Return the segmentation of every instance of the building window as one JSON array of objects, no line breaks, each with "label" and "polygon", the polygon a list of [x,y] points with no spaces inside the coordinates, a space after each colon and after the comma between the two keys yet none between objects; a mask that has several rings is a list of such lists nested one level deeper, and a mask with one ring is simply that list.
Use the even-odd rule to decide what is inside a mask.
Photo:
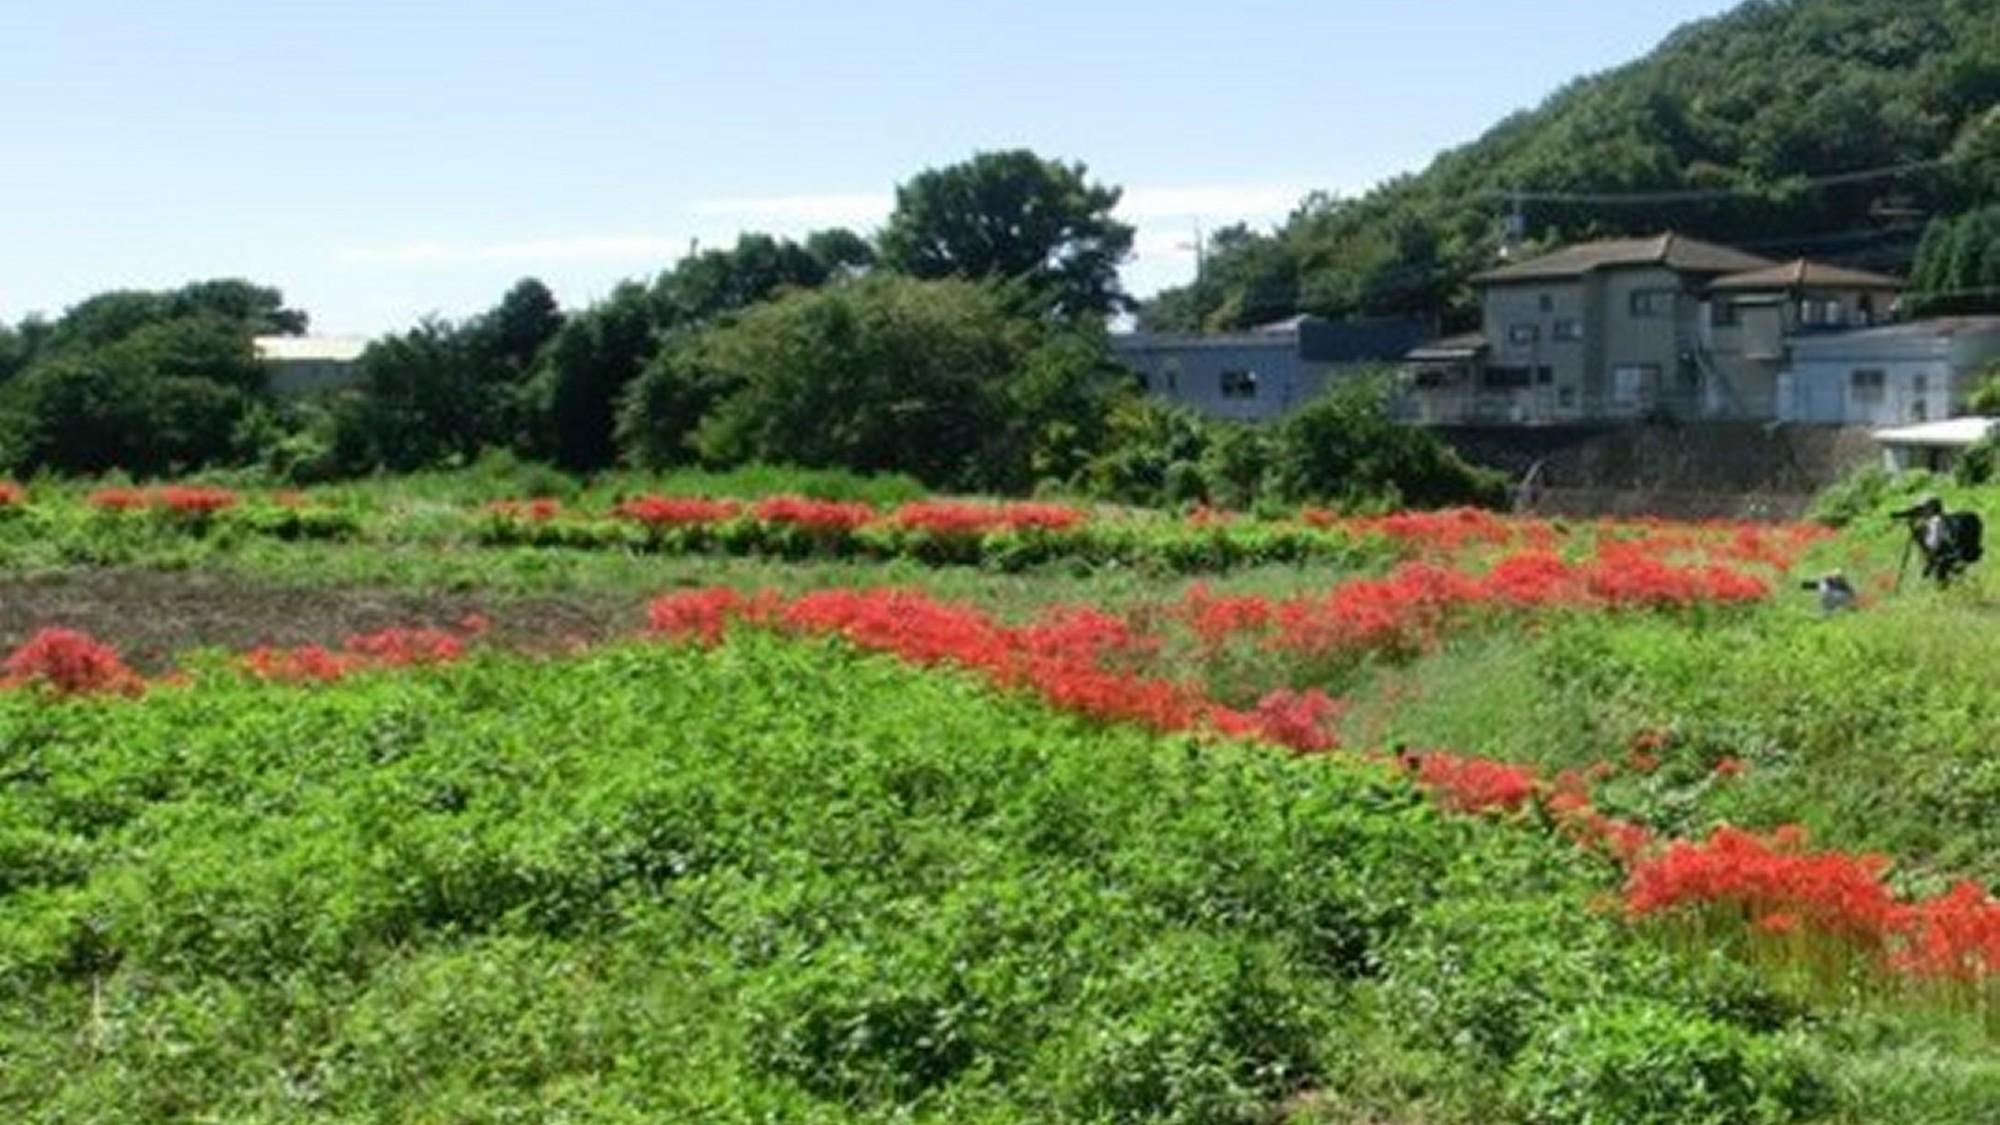
[{"label": "building window", "polygon": [[1668,289],[1639,289],[1631,292],[1629,296],[1629,313],[1635,317],[1658,317],[1671,315],[1674,307],[1675,291]]},{"label": "building window", "polygon": [[1576,405],[1576,388],[1571,385],[1563,385],[1558,388],[1557,402],[1561,409],[1573,409]]},{"label": "building window", "polygon": [[1256,397],[1258,388],[1258,376],[1251,370],[1225,370],[1219,374],[1219,387],[1222,397],[1228,399],[1248,399]]},{"label": "building window", "polygon": [[1539,340],[1539,329],[1537,325],[1532,323],[1515,323],[1508,326],[1508,339],[1510,344],[1521,345],[1533,344]]},{"label": "building window", "polygon": [[1544,364],[1535,368],[1535,383],[1539,386],[1551,385],[1553,381],[1553,368]]},{"label": "building window", "polygon": [[1741,321],[1740,307],[1735,301],[1719,300],[1712,303],[1710,307],[1711,323],[1712,327],[1735,327],[1740,325]]},{"label": "building window", "polygon": [[1500,390],[1530,387],[1532,379],[1532,369],[1527,367],[1494,366],[1483,369],[1481,384],[1485,389]]},{"label": "building window", "polygon": [[1582,322],[1574,318],[1559,318],[1552,323],[1551,338],[1554,342],[1568,343],[1580,342],[1583,338]]},{"label": "building window", "polygon": [[1807,298],[1800,300],[1798,308],[1799,320],[1802,325],[1813,327],[1838,327],[1844,325],[1845,319],[1844,307],[1838,299],[1821,299]]},{"label": "building window", "polygon": [[1660,366],[1651,364],[1616,365],[1612,371],[1612,403],[1614,407],[1627,410],[1636,410],[1650,404],[1651,398],[1660,376]]},{"label": "building window", "polygon": [[1885,372],[1881,369],[1854,369],[1850,376],[1850,402],[1857,406],[1879,406],[1884,400],[1886,384]]},{"label": "building window", "polygon": [[1553,311],[1553,298],[1551,294],[1543,293],[1538,296],[1538,307],[1540,311],[1545,313]]}]

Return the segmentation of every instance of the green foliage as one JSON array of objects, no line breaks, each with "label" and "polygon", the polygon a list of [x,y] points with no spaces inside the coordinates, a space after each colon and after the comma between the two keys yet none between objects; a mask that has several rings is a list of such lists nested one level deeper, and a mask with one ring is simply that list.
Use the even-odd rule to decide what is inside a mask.
[{"label": "green foliage", "polygon": [[[1094,728],[943,674],[916,672],[828,647],[743,636],[714,652],[629,647],[558,665],[501,660],[312,689],[258,686],[211,667],[191,686],[130,703],[55,706],[0,693],[0,728],[10,732],[0,833],[9,878],[1,888],[0,1103],[21,1118],[169,1120],[191,1116],[489,1120],[560,1117],[724,1120],[1253,1121],[1409,1029],[1453,1039],[1492,1011],[1411,1006],[1454,985],[1450,967],[1418,956],[1491,917],[1510,917],[1521,969],[1552,959],[1610,967],[1640,949],[1618,926],[1573,924],[1537,943],[1531,917],[1582,919],[1599,883],[1557,840],[1441,817],[1403,784],[1367,766]],[[1520,1039],[1548,1058],[1586,1012],[1559,990],[1518,1014]],[[1515,1065],[1504,1052],[1452,1060],[1433,1080],[1497,1092]],[[1716,1015],[1698,1026],[1746,1059],[1764,1059],[1763,1033]],[[1639,1003],[1630,974],[1601,979],[1592,1002]],[[1346,1000],[1391,962],[1397,986],[1366,1005]]]},{"label": "green foliage", "polygon": [[1913,286],[1909,298],[1912,310],[1919,315],[1990,312],[2000,308],[2000,205],[1990,205],[1957,216],[1933,220],[1925,230],[1912,271]]},{"label": "green foliage", "polygon": [[1119,286],[1117,268],[1132,249],[1133,228],[1112,218],[1121,190],[1089,183],[1085,165],[1046,160],[1025,149],[980,153],[961,164],[925,171],[897,189],[897,202],[880,239],[883,266],[922,279],[956,278],[1018,286],[1027,311],[1047,313],[1082,322],[1120,311],[1129,303]]},{"label": "green foliage", "polygon": [[1317,501],[1390,510],[1402,507],[1432,508],[1463,504],[1497,506],[1505,502],[1506,482],[1500,473],[1471,466],[1428,431],[1395,421],[1388,412],[1389,380],[1381,373],[1342,379],[1318,399],[1280,420],[1273,474],[1276,497],[1289,502]]},{"label": "green foliage", "polygon": [[959,281],[926,282],[880,274],[774,300],[690,338],[647,369],[628,397],[621,433],[634,460],[648,466],[672,465],[691,449],[716,466],[762,461],[872,473],[904,472],[934,486],[1026,489],[1037,463],[1057,467],[1077,461],[1098,430],[1098,404],[1110,390],[1101,367],[1102,348],[1084,347],[1011,316],[990,289]]},{"label": "green foliage", "polygon": [[629,282],[618,287],[609,298],[570,319],[547,346],[532,378],[540,447],[555,464],[574,471],[594,471],[612,466],[617,458],[613,438],[617,404],[623,392],[657,350],[658,314],[653,296],[643,286]]},{"label": "green foliage", "polygon": [[120,291],[85,300],[54,323],[16,336],[13,376],[0,383],[0,467],[13,471],[99,472],[114,467],[141,474],[179,472],[247,459],[237,440],[242,422],[265,396],[266,371],[252,349],[253,333],[304,324],[303,315],[282,309],[278,292],[235,281],[196,283],[174,292]]},{"label": "green foliage", "polygon": [[1622,1125],[1766,1125],[1810,1119],[1825,1101],[1822,1089],[1796,1051],[1699,1015],[1649,1001],[1579,1010],[1573,1017],[1546,1028],[1517,1062],[1511,1094],[1527,1119],[1559,1125],[1593,1125],[1598,1122],[1618,1122]]}]

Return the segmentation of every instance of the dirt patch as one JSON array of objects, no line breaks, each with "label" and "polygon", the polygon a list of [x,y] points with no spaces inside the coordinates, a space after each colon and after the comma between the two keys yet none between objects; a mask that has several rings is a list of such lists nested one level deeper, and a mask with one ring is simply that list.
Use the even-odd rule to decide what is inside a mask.
[{"label": "dirt patch", "polygon": [[186,653],[207,647],[240,652],[257,646],[338,645],[349,637],[393,627],[432,627],[464,632],[473,619],[486,623],[480,643],[519,650],[545,651],[635,632],[645,620],[641,601],[600,595],[541,596],[504,599],[470,593],[427,593],[384,588],[295,587],[214,571],[77,570],[27,576],[0,575],[0,656],[43,627],[58,626],[80,630],[115,647],[133,667],[152,675],[169,669]]}]

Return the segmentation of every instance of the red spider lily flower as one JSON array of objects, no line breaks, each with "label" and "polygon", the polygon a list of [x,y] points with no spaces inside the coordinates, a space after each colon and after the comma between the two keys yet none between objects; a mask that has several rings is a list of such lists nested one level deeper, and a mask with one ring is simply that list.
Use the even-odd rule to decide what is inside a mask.
[{"label": "red spider lily flower", "polygon": [[1302,693],[1279,689],[1266,694],[1258,703],[1253,715],[1256,736],[1304,753],[1316,753],[1334,749],[1338,743],[1331,727],[1344,709],[1344,703],[1329,697],[1316,688]]},{"label": "red spider lily flower", "polygon": [[955,501],[917,501],[901,505],[890,517],[890,522],[901,529],[944,537],[974,537],[1004,530],[1030,530],[1059,531],[1072,529],[1085,521],[1085,514],[1079,510],[1056,504],[1036,503],[978,504]]},{"label": "red spider lily flower", "polygon": [[1714,775],[1720,778],[1732,778],[1742,775],[1748,768],[1747,764],[1741,759],[1733,757],[1725,757],[1718,760],[1712,768]]},{"label": "red spider lily flower", "polygon": [[81,631],[54,627],[40,629],[0,663],[0,686],[39,688],[59,697],[104,694],[139,695],[145,690],[142,678],[124,663],[116,650]]},{"label": "red spider lily flower", "polygon": [[741,511],[740,505],[733,501],[648,495],[624,500],[615,506],[614,514],[618,517],[652,528],[691,526],[719,523],[736,517]]},{"label": "red spider lily flower", "polygon": [[24,487],[10,480],[0,479],[0,508],[12,507],[25,505],[27,501],[27,492]]},{"label": "red spider lily flower", "polygon": [[1968,881],[1957,884],[1947,893],[1912,905],[1902,918],[1902,944],[1892,961],[1896,968],[1919,977],[1979,981],[2000,970],[2000,905],[1981,885]]},{"label": "red spider lily flower", "polygon": [[463,641],[451,633],[436,628],[411,628],[394,627],[351,637],[343,645],[345,652],[374,664],[392,667],[416,666],[454,662],[463,657],[465,650]]},{"label": "red spider lily flower", "polygon": [[352,655],[334,652],[317,645],[309,645],[286,649],[258,646],[242,656],[242,666],[255,677],[269,681],[295,683],[331,683],[342,679],[359,666],[360,661]]},{"label": "red spider lily flower", "polygon": [[1432,750],[1407,755],[1406,760],[1414,763],[1417,783],[1434,793],[1445,807],[1462,812],[1513,812],[1522,808],[1538,793],[1539,781],[1534,768],[1479,757]]},{"label": "red spider lily flower", "polygon": [[[752,612],[758,602],[730,589],[716,588],[669,594],[653,600],[648,607],[649,629],[655,633],[675,639],[692,638],[708,646],[721,642],[726,626],[732,621],[758,616]],[[773,604],[770,598],[763,601],[766,606]]]},{"label": "red spider lily flower", "polygon": [[85,505],[99,510],[117,512],[141,510],[149,506],[150,498],[144,490],[124,487],[108,487],[92,491],[85,498]]},{"label": "red spider lily flower", "polygon": [[1638,917],[1688,905],[1725,904],[1742,911],[1754,923],[1775,913],[1793,914],[1816,930],[1870,945],[1879,945],[1894,928],[1900,911],[1881,878],[1889,863],[1881,856],[1799,850],[1774,835],[1769,840],[1737,829],[1718,827],[1706,842],[1675,841],[1658,855],[1633,865],[1626,886],[1626,909]]},{"label": "red spider lily flower", "polygon": [[232,490],[212,487],[169,485],[152,490],[151,505],[181,516],[197,517],[205,516],[234,507],[239,499]]},{"label": "red spider lily flower", "polygon": [[876,517],[876,511],[867,504],[816,500],[793,496],[778,496],[759,501],[753,508],[753,513],[758,520],[771,524],[790,525],[814,532],[835,534],[850,532],[873,521]]},{"label": "red spider lily flower", "polygon": [[562,515],[562,504],[558,499],[543,497],[529,500],[500,500],[489,503],[485,508],[488,513],[498,518],[538,524],[552,521]]}]

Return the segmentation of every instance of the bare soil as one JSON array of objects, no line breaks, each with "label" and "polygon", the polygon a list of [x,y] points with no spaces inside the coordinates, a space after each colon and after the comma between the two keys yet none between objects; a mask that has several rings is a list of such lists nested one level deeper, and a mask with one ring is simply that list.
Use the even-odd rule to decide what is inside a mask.
[{"label": "bare soil", "polygon": [[643,603],[636,599],[584,594],[500,599],[475,593],[417,592],[390,588],[296,587],[223,572],[86,569],[34,575],[0,575],[0,656],[42,628],[56,626],[80,630],[116,648],[129,664],[148,675],[171,670],[184,655],[203,648],[244,651],[257,646],[338,645],[352,636],[392,627],[435,627],[462,633],[474,615],[488,623],[478,643],[526,651],[544,651],[635,632],[645,623]]}]

